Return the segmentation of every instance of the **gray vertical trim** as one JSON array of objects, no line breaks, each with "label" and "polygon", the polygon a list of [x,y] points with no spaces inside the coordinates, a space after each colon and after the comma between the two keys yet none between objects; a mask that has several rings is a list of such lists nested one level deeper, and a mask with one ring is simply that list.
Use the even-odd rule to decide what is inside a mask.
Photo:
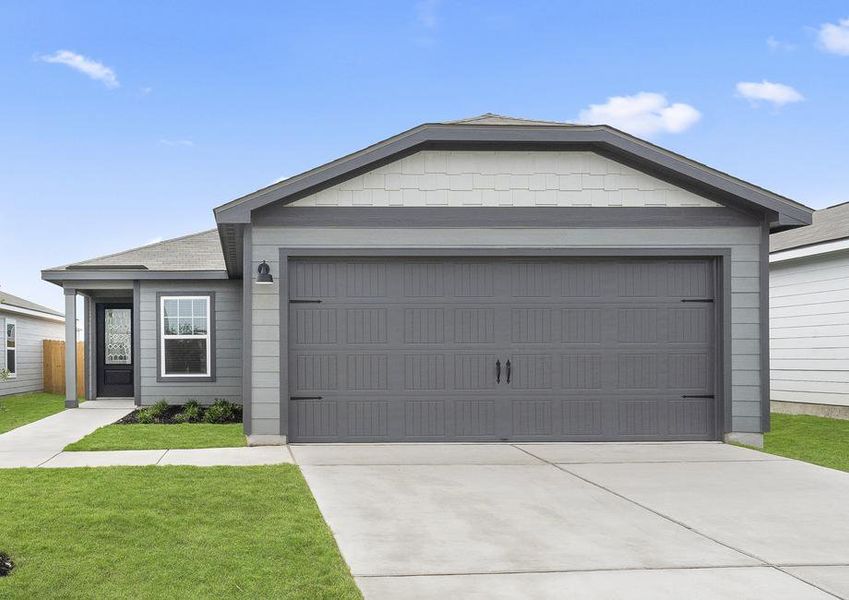
[{"label": "gray vertical trim", "polygon": [[250,435],[252,430],[252,369],[253,365],[252,354],[252,323],[253,301],[252,254],[252,227],[247,227],[244,232],[243,243],[242,311],[242,393],[243,415],[243,427],[245,435]]},{"label": "gray vertical trim", "polygon": [[286,249],[281,248],[279,252],[279,270],[277,275],[279,288],[279,312],[280,361],[279,365],[280,377],[280,435],[288,439],[289,427],[289,390],[288,377],[289,355],[288,327],[289,323],[289,291],[288,268],[289,255]]},{"label": "gray vertical trim", "polygon": [[760,349],[761,409],[761,431],[765,433],[770,431],[770,378],[769,315],[769,239],[770,231],[768,219],[764,218],[759,253],[760,262],[759,267]]},{"label": "gray vertical trim", "polygon": [[85,367],[84,371],[85,383],[85,396],[86,400],[94,400],[96,397],[96,393],[93,388],[94,379],[92,369],[94,365],[94,349],[95,345],[93,311],[94,304],[90,296],[86,295],[84,298],[84,342]]},{"label": "gray vertical trim", "polygon": [[[217,360],[216,339],[215,291],[168,291],[166,292],[157,292],[156,299],[156,377],[157,382],[191,383],[198,382],[214,382],[216,378],[216,364]],[[209,296],[209,348],[210,352],[209,365],[209,376],[200,377],[180,376],[163,377],[161,370],[162,365],[161,358],[162,342],[161,307],[161,300],[162,296],[167,297],[196,296]]]},{"label": "gray vertical trim", "polygon": [[725,433],[732,431],[733,402],[732,391],[732,279],[732,264],[731,249],[726,249],[718,261],[718,279],[719,289],[715,296],[720,302],[720,307],[717,311],[719,338],[716,345],[719,356],[719,367],[717,371],[719,378],[717,389],[721,394],[721,402],[719,406],[721,412],[721,426],[718,431],[720,440]]},{"label": "gray vertical trim", "polygon": [[141,281],[135,280],[133,283],[133,303],[132,312],[133,318],[132,329],[133,351],[134,402],[136,406],[141,406],[141,318],[140,314],[141,302]]},{"label": "gray vertical trim", "polygon": [[76,311],[76,288],[65,288],[65,384],[66,388],[65,403],[66,408],[78,408],[76,369],[77,318]]}]

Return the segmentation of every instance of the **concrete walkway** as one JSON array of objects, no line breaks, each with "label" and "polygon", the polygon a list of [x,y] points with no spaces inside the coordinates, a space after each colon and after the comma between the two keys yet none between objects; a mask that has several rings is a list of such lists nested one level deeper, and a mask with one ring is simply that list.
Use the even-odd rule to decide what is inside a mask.
[{"label": "concrete walkway", "polygon": [[134,410],[133,400],[110,399],[85,402],[76,409],[69,409],[0,435],[0,468],[36,467],[55,468],[114,466],[171,465],[217,466],[242,466],[293,463],[292,456],[287,447],[252,447],[230,448],[79,452],[62,452],[65,446],[78,440],[101,427],[115,422]]},{"label": "concrete walkway", "polygon": [[349,566],[367,600],[464,598],[469,599],[647,599],[822,600],[849,597],[849,474],[719,443],[671,443],[667,444],[576,444],[308,445],[291,447]]},{"label": "concrete walkway", "polygon": [[134,408],[132,401],[123,401],[123,407],[112,402],[101,404],[97,401],[81,403],[80,408],[66,410],[17,428],[0,435],[0,468],[19,467],[37,467],[61,453],[65,446],[82,438],[100,427],[113,423],[131,412]]},{"label": "concrete walkway", "polygon": [[282,464],[291,464],[293,460],[288,448],[283,446],[266,446],[264,447],[247,447],[195,449],[145,450],[63,452],[37,466],[49,468],[166,465],[182,465],[207,467],[216,466],[248,466]]}]

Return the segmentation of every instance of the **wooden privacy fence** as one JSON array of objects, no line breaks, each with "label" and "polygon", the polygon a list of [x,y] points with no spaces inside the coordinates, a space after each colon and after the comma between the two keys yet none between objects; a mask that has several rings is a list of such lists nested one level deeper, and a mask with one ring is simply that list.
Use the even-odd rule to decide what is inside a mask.
[{"label": "wooden privacy fence", "polygon": [[[43,388],[45,392],[65,395],[65,342],[58,340],[43,340]],[[84,375],[85,371],[84,350],[84,342],[78,342],[76,362],[77,395],[78,399],[84,397]]]}]

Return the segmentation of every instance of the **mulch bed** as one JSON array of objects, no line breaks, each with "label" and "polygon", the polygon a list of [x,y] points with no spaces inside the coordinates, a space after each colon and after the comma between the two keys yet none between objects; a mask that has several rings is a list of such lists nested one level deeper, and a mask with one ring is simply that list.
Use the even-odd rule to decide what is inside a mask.
[{"label": "mulch bed", "polygon": [[[182,406],[175,405],[173,406],[168,406],[161,418],[157,419],[157,424],[175,424],[174,417],[182,411]],[[119,420],[114,424],[138,424],[138,414],[141,409],[137,409]]]}]

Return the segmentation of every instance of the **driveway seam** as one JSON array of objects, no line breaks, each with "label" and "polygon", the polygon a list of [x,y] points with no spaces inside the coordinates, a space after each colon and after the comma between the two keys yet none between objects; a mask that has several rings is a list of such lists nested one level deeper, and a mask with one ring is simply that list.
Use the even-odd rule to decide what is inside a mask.
[{"label": "driveway seam", "polygon": [[720,565],[700,566],[633,567],[585,569],[555,569],[533,570],[506,570],[471,572],[412,573],[402,574],[352,574],[356,577],[380,579],[385,578],[441,577],[452,576],[518,575],[531,574],[583,573],[610,572],[664,571],[672,570],[677,571],[723,569],[756,569],[773,568],[769,565]]},{"label": "driveway seam", "polygon": [[[526,450],[514,444],[510,444],[515,448],[559,470],[591,485],[618,497],[632,504],[684,528],[708,540],[753,559],[762,562],[763,566],[770,567],[821,591],[839,600],[845,599],[817,585],[803,579],[785,570],[780,566],[749,552],[744,551],[729,544],[716,539],[699,530],[624,495],[567,469],[561,464],[553,463]],[[708,462],[728,462],[726,461],[704,461]],[[751,461],[755,463],[764,461]]]}]

